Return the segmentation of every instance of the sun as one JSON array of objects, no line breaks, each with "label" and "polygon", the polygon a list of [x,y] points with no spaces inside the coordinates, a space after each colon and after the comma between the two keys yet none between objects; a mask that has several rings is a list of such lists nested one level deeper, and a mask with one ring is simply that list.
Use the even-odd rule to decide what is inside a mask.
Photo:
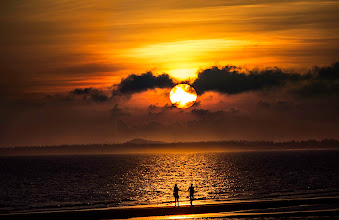
[{"label": "sun", "polygon": [[194,88],[191,86],[187,84],[179,84],[172,88],[172,89],[170,92],[170,102],[178,108],[188,108],[192,106],[195,102],[197,98],[197,94]]}]

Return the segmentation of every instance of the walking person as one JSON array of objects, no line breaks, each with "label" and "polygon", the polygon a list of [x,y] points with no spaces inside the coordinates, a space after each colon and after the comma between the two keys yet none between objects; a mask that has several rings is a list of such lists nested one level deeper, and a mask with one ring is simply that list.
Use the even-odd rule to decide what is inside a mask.
[{"label": "walking person", "polygon": [[175,184],[174,188],[173,193],[175,200],[175,206],[176,206],[178,202],[178,208],[179,206],[179,191],[180,191],[178,187],[177,188],[177,184]]},{"label": "walking person", "polygon": [[194,190],[193,184],[192,183],[188,190],[190,194],[190,202],[191,206],[193,206],[194,194],[195,191]]}]

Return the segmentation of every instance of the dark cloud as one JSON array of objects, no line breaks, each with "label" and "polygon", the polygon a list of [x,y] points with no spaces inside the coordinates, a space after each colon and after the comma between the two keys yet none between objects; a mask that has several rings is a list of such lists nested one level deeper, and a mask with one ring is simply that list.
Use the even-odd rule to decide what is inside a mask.
[{"label": "dark cloud", "polygon": [[71,93],[77,95],[87,95],[91,93],[92,90],[93,92],[93,88],[87,88],[83,89],[78,88],[74,89]]},{"label": "dark cloud", "polygon": [[312,97],[316,96],[325,97],[333,96],[338,98],[339,92],[339,62],[335,62],[330,66],[326,66],[322,67],[316,66],[309,71],[308,76],[310,76],[310,80],[305,81],[301,85],[291,90],[299,95],[303,97]]},{"label": "dark cloud", "polygon": [[161,88],[172,88],[175,84],[174,80],[167,74],[155,75],[151,72],[148,72],[143,74],[139,75],[132,74],[127,77],[122,79],[115,90],[113,90],[113,95],[124,94],[131,94],[146,91],[150,89]]},{"label": "dark cloud", "polygon": [[100,90],[93,88],[87,88],[83,89],[77,88],[72,91],[71,90],[71,94],[81,96],[85,99],[89,99],[95,102],[104,102],[109,100],[109,97],[101,90]]},{"label": "dark cloud", "polygon": [[249,91],[254,91],[265,90],[276,87],[288,87],[296,94],[303,96],[320,96],[331,95],[338,96],[339,92],[339,61],[329,66],[318,67],[318,66],[313,67],[307,74],[294,73],[290,73],[276,67],[272,68],[267,68],[262,70],[256,69],[250,70],[246,73],[239,67],[234,66],[214,67],[203,70],[199,73],[197,78],[192,85],[200,95],[208,91],[212,91],[229,94],[236,94]]},{"label": "dark cloud", "polygon": [[311,71],[308,73],[316,77],[316,79],[327,80],[339,80],[339,62],[335,62],[337,63],[333,63],[331,66],[327,66],[321,67],[317,66],[313,67]]},{"label": "dark cloud", "polygon": [[285,85],[287,81],[297,81],[306,78],[299,74],[288,73],[276,67],[272,68],[268,68],[261,70],[254,69],[249,71],[249,73],[244,73],[240,67],[232,66],[225,66],[221,68],[215,66],[213,67],[202,71],[198,74],[198,78],[194,81],[193,86],[199,94],[209,91],[214,91],[229,94],[236,94],[244,92],[249,91],[259,90],[272,87]]}]

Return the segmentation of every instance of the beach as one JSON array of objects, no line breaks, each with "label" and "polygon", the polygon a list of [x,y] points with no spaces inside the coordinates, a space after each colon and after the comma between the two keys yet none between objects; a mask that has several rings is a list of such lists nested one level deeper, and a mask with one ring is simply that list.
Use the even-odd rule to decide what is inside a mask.
[{"label": "beach", "polygon": [[267,217],[274,218],[288,217],[327,218],[339,217],[339,197],[329,197],[325,198],[308,198],[288,200],[288,199],[241,201],[220,202],[208,203],[199,202],[197,205],[191,206],[186,203],[177,208],[173,204],[163,205],[148,205],[104,208],[98,209],[68,210],[34,212],[10,213],[1,215],[1,219],[25,219],[29,218],[38,219],[62,218],[67,217],[73,218],[100,219],[180,219],[209,218],[263,218]]}]

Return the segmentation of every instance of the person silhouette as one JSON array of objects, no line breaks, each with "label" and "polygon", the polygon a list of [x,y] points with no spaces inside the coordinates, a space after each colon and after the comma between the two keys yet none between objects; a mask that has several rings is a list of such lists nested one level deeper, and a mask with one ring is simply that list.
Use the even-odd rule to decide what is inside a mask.
[{"label": "person silhouette", "polygon": [[175,200],[175,207],[178,202],[178,208],[179,206],[179,191],[180,191],[178,187],[177,188],[177,184],[175,184],[174,188],[173,193]]},{"label": "person silhouette", "polygon": [[190,194],[190,202],[191,206],[193,206],[194,194],[194,188],[192,183],[188,190]]}]

